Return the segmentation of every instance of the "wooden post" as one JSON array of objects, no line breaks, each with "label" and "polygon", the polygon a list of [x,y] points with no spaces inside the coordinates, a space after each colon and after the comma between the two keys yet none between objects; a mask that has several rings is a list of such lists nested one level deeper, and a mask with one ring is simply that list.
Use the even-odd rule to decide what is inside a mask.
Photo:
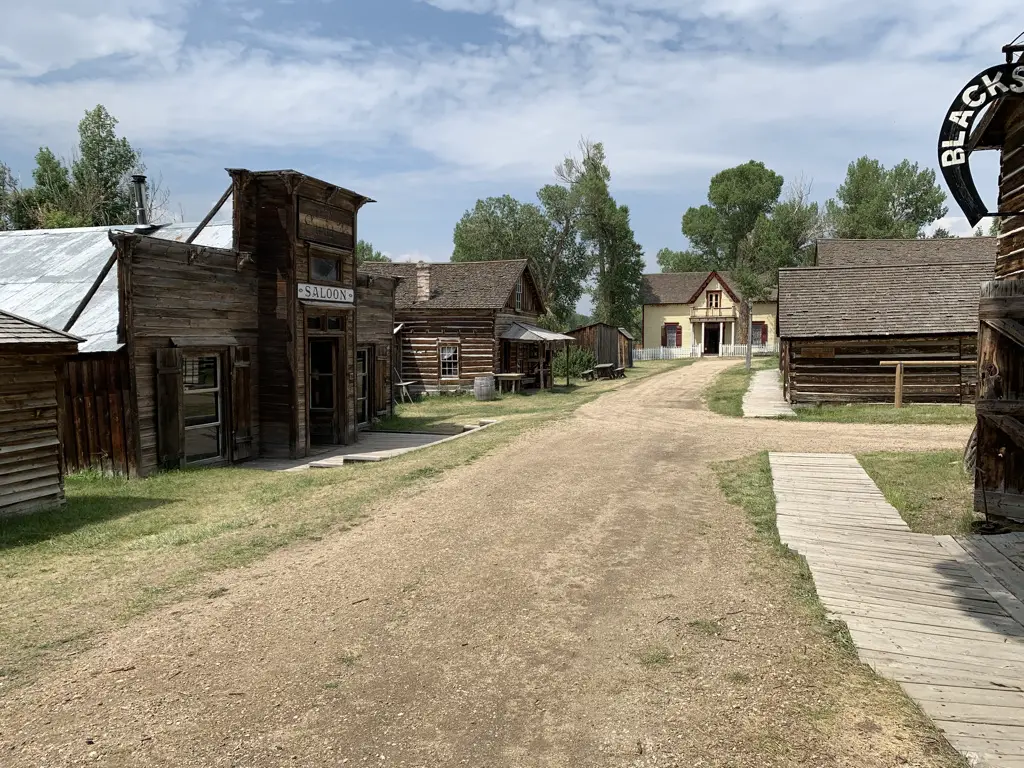
[{"label": "wooden post", "polygon": [[748,298],[746,302],[747,312],[747,331],[746,366],[746,370],[750,371],[752,362],[752,308],[753,304],[751,299]]},{"label": "wooden post", "polygon": [[902,407],[903,401],[903,380],[904,366],[902,362],[898,362],[896,366],[895,395],[895,407],[898,408]]},{"label": "wooden post", "polygon": [[723,356],[724,340],[724,322],[720,322],[719,344],[719,348],[718,352],[719,356]]},{"label": "wooden post", "polygon": [[563,345],[565,357],[566,371],[566,384],[567,388],[571,386],[570,375],[569,363],[568,350],[568,341],[564,341]]}]

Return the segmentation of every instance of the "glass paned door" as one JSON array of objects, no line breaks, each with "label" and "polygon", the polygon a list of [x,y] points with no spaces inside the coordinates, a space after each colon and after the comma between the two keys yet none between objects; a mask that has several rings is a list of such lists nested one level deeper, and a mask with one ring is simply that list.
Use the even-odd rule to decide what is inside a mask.
[{"label": "glass paned door", "polygon": [[357,350],[356,361],[357,420],[359,425],[369,424],[370,419],[369,396],[370,385],[369,362],[369,349]]},{"label": "glass paned door", "polygon": [[337,351],[337,342],[333,339],[309,339],[308,371],[309,434],[311,444],[332,444],[337,442],[336,425],[337,381],[336,373]]}]

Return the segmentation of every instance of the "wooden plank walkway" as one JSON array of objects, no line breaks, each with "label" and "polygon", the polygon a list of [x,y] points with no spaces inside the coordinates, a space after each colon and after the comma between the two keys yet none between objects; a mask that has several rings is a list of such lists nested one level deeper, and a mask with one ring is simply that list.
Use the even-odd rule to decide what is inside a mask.
[{"label": "wooden plank walkway", "polygon": [[954,537],[914,534],[852,455],[772,453],[770,457],[777,505],[778,530],[783,542],[806,558],[822,603],[833,617],[846,623],[861,659],[880,674],[898,682],[943,731],[950,743],[978,766],[1024,767],[1024,576],[1024,535]]},{"label": "wooden plank walkway", "polygon": [[776,418],[782,416],[794,416],[794,412],[783,397],[781,375],[779,371],[774,369],[755,372],[751,380],[751,384],[743,399],[743,414],[745,418]]}]

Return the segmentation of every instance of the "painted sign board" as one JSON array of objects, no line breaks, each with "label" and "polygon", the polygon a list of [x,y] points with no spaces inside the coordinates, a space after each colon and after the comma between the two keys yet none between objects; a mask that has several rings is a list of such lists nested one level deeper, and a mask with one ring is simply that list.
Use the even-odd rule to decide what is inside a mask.
[{"label": "painted sign board", "polygon": [[953,197],[972,226],[976,226],[986,216],[991,215],[978,192],[970,168],[970,145],[969,137],[977,119],[986,109],[994,109],[997,102],[1009,95],[1024,95],[1024,65],[1017,63],[1008,63],[988,68],[975,76],[960,92],[948,110],[940,132],[938,144],[938,157],[941,171]]},{"label": "painted sign board", "polygon": [[311,301],[342,305],[353,305],[355,298],[354,289],[334,286],[319,285],[304,283],[298,283],[298,298],[302,301]]},{"label": "painted sign board", "polygon": [[320,203],[307,198],[299,197],[297,208],[298,221],[297,232],[299,239],[321,243],[349,250],[354,249],[355,217],[354,212]]}]

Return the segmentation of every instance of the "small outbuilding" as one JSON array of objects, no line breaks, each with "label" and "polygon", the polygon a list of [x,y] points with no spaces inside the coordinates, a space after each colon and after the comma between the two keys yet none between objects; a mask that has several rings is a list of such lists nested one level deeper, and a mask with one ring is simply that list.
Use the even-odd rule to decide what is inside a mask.
[{"label": "small outbuilding", "polygon": [[64,383],[62,374],[67,357],[76,353],[80,338],[5,312],[0,311],[0,517],[26,513],[64,503],[64,476],[61,447],[64,412],[62,407]]},{"label": "small outbuilding", "polygon": [[619,368],[626,368],[633,367],[633,354],[634,338],[626,329],[602,323],[592,323],[567,332],[567,335],[575,339],[580,349],[586,349],[592,352],[598,364],[612,364]]},{"label": "small outbuilding", "polygon": [[780,269],[778,321],[785,394],[791,403],[894,402],[897,369],[881,362],[911,362],[904,372],[902,397],[905,402],[968,403],[975,399],[979,295],[982,281],[992,278],[995,246],[992,238],[963,238],[959,243],[945,240],[821,241],[818,248],[820,267]]}]

